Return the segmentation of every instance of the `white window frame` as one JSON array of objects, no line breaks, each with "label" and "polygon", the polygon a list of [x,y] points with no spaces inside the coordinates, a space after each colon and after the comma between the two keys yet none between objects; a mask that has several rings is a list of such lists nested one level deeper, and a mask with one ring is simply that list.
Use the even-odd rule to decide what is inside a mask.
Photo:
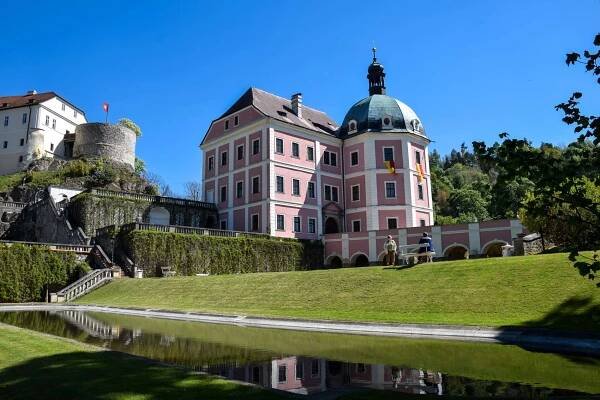
[{"label": "white window frame", "polygon": [[415,163],[417,164],[421,164],[421,154],[419,150],[415,150]]},{"label": "white window frame", "polygon": [[[307,161],[314,161],[314,147],[312,146],[307,146]],[[309,156],[310,154],[310,158]]]},{"label": "white window frame", "polygon": [[[243,199],[244,195],[244,181],[242,180],[238,180],[240,181],[236,181],[236,199]],[[241,194],[239,197],[238,194],[239,194],[238,189],[238,185],[241,184]]]},{"label": "white window frame", "polygon": [[[257,213],[252,213],[250,217],[250,230],[253,232],[259,232],[260,230],[260,215]],[[254,218],[256,217],[257,225],[257,227],[258,228],[254,229]]]},{"label": "white window frame", "polygon": [[[296,380],[300,380],[304,379],[304,365],[301,361],[297,359],[297,362],[295,368],[295,376]],[[300,366],[301,375],[299,376],[298,372]]]},{"label": "white window frame", "polygon": [[356,120],[350,120],[348,123],[348,133],[353,133],[357,132],[358,124]]},{"label": "white window frame", "polygon": [[[297,196],[297,197],[301,196],[301,193],[300,180],[295,178],[292,178],[292,196]],[[297,188],[298,190],[296,194],[295,192],[295,187],[294,183],[297,182]]]},{"label": "white window frame", "polygon": [[[261,188],[260,175],[256,175],[251,178],[252,192],[252,194],[260,194],[261,192]],[[258,179],[258,190],[256,193],[254,190],[254,179]]]},{"label": "white window frame", "polygon": [[[307,182],[307,197],[312,199],[316,198],[316,183],[312,181],[308,181],[310,182]],[[312,184],[313,189],[311,195],[311,191],[309,189]]]},{"label": "white window frame", "polygon": [[[359,165],[360,162],[359,157],[359,152],[357,151],[352,151],[350,154],[350,156],[351,166],[355,166]],[[356,163],[353,162],[353,154],[356,154]]]},{"label": "white window frame", "polygon": [[[275,140],[275,153],[278,154],[283,155],[285,151],[284,140],[281,138],[276,137]],[[281,143],[281,151],[278,150],[278,143]]]},{"label": "white window frame", "polygon": [[[398,220],[398,218],[396,217],[387,217],[386,220],[386,229],[390,230],[391,229],[399,229]],[[396,222],[396,228],[390,228],[389,221],[391,220],[395,220]]]},{"label": "white window frame", "polygon": [[48,126],[50,125],[50,117],[51,116],[47,115],[45,117],[45,125]]},{"label": "white window frame", "polygon": [[[308,219],[308,223],[307,230],[308,228],[308,233],[316,233],[316,227],[317,222],[316,218],[310,217]],[[313,226],[311,231],[311,229],[311,222],[313,222]]]},{"label": "white window frame", "polygon": [[[228,165],[229,161],[228,155],[228,151],[226,150],[225,150],[220,153],[220,166],[222,166],[223,167]],[[223,154],[225,154],[225,163],[223,163]]]},{"label": "white window frame", "polygon": [[[275,183],[276,183],[275,190],[276,193],[285,193],[285,181],[283,176],[277,175],[276,174],[276,178]],[[279,179],[281,179],[281,190],[279,190]]]},{"label": "white window frame", "polygon": [[420,183],[418,183],[417,186],[417,199],[420,200],[424,200],[424,185]]},{"label": "white window frame", "polygon": [[236,115],[234,117],[234,126],[238,126],[239,124],[239,117],[240,116]]},{"label": "white window frame", "polygon": [[[397,186],[395,181],[385,181],[384,184],[384,195],[386,199],[393,199],[397,198]],[[393,197],[389,197],[388,195],[387,188],[388,183],[390,183],[394,185],[394,195]]]},{"label": "white window frame", "polygon": [[[293,227],[293,232],[298,233],[302,233],[302,219],[299,215],[293,217],[293,224],[292,229]],[[296,228],[296,221],[298,221],[299,228],[297,231]]]},{"label": "white window frame", "polygon": [[[338,156],[337,152],[327,150],[324,151],[323,159],[323,163],[326,165],[332,166],[333,167],[337,167],[337,162]],[[332,155],[335,155],[336,163],[334,164],[332,164]],[[327,153],[329,154],[327,158],[329,159],[327,163],[325,155]]]},{"label": "white window frame", "polygon": [[4,126],[8,126],[9,122],[9,117],[8,115],[4,117]]},{"label": "white window frame", "polygon": [[[356,219],[351,221],[352,232],[361,232],[362,228],[362,224],[360,219]],[[355,230],[355,225],[353,224],[357,223],[357,221],[359,226],[359,230]]]},{"label": "white window frame", "polygon": [[382,149],[382,156],[383,162],[390,161],[385,159],[385,153],[386,149],[391,149],[392,151],[392,161],[395,161],[395,150],[393,146],[384,146]]},{"label": "white window frame", "polygon": [[420,226],[420,227],[424,227],[428,225],[425,224],[427,223],[426,220],[421,218],[420,220],[419,218]]},{"label": "white window frame", "polygon": [[[241,144],[236,146],[236,160],[239,161],[243,161],[245,157],[244,144]],[[242,156],[243,157],[239,158],[239,151],[240,147],[242,150]]]},{"label": "white window frame", "polygon": [[[382,126],[382,128],[393,128],[393,121],[392,117],[388,115],[384,115],[381,120]],[[390,122],[387,124],[385,123],[385,119],[389,119]]]},{"label": "white window frame", "polygon": [[229,130],[229,119],[226,119],[224,122],[224,129],[225,131]]},{"label": "white window frame", "polygon": [[66,110],[66,106],[63,102],[61,105],[61,110],[64,111]]},{"label": "white window frame", "polygon": [[[291,149],[291,157],[294,158],[300,158],[300,144],[297,142],[292,142]],[[297,153],[295,156],[294,152],[294,148],[297,148]]]},{"label": "white window frame", "polygon": [[207,162],[208,160],[208,166],[207,164],[208,171],[210,171],[214,170],[214,156],[209,156]]},{"label": "white window frame", "polygon": [[[278,368],[278,383],[286,383],[287,381],[287,365],[279,365]],[[284,380],[280,380],[281,374],[280,374],[282,367],[285,372]]]},{"label": "white window frame", "polygon": [[[360,184],[356,184],[351,186],[351,202],[359,202],[360,200]],[[357,187],[358,187],[358,198],[356,199],[354,199],[354,188]]]},{"label": "white window frame", "polygon": [[52,129],[56,130],[56,121],[57,123],[56,119],[52,119]]},{"label": "white window frame", "polygon": [[[260,154],[260,138],[257,138],[252,140],[252,155],[255,155]],[[254,151],[254,145],[257,141],[258,142],[258,146],[256,148],[258,149],[256,153]]]},{"label": "white window frame", "polygon": [[[285,231],[285,215],[283,214],[277,214],[276,217],[276,230],[279,231]],[[281,217],[282,225],[283,225],[280,229],[279,224],[279,218]]]},{"label": "white window frame", "polygon": [[[224,186],[220,186],[219,195],[219,203],[227,202],[227,185],[222,185]],[[223,187],[224,189],[225,187],[225,200],[222,200]]]}]

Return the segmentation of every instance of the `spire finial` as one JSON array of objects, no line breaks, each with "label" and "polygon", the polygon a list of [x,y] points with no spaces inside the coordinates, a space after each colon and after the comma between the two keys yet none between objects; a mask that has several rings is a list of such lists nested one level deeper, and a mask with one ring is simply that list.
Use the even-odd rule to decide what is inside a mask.
[{"label": "spire finial", "polygon": [[373,62],[376,62],[376,51],[377,51],[376,47],[374,47],[372,48],[373,56]]}]

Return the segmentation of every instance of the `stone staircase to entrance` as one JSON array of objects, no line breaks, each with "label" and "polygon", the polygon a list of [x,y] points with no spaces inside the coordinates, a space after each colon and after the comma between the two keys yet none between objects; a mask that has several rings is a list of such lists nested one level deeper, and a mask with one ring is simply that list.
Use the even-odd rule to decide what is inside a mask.
[{"label": "stone staircase to entrance", "polygon": [[50,302],[54,303],[57,302],[67,302],[73,300],[86,294],[109,282],[113,279],[113,269],[106,268],[104,269],[98,269],[92,271],[82,278],[59,291],[50,295]]}]

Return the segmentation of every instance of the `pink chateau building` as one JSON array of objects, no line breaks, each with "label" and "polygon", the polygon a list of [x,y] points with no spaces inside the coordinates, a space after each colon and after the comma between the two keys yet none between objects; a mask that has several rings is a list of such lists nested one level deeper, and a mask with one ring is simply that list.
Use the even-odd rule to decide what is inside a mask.
[{"label": "pink chateau building", "polygon": [[[357,255],[349,254],[352,240],[362,240],[367,248],[358,252],[371,262],[380,260],[379,241],[381,235],[390,233],[399,238],[401,244],[407,244],[407,229],[427,227],[434,224],[428,153],[429,140],[420,119],[412,109],[398,99],[386,95],[384,67],[377,60],[375,54],[368,68],[369,95],[350,107],[340,126],[323,112],[303,105],[301,94],[294,94],[289,100],[251,87],[223,114],[212,122],[200,146],[204,153],[203,177],[204,201],[216,203],[219,211],[219,228],[225,229],[266,233],[274,236],[307,239],[324,239],[326,247],[326,263],[353,263]],[[477,253],[482,249],[462,243],[466,250]],[[434,242],[442,246],[442,239],[434,236]],[[498,243],[507,243],[506,234]],[[508,241],[512,234],[509,223]],[[469,238],[469,228],[464,233]]]}]

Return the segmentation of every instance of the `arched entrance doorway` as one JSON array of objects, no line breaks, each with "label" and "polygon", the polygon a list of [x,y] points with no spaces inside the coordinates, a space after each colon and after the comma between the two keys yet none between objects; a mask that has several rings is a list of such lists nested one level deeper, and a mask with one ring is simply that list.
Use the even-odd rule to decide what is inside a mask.
[{"label": "arched entrance doorway", "polygon": [[502,255],[502,247],[507,243],[501,242],[496,242],[490,244],[485,248],[484,253],[486,257],[501,257]]},{"label": "arched entrance doorway", "polygon": [[447,249],[444,254],[445,257],[450,260],[457,260],[464,259],[468,258],[468,253],[466,248],[460,245],[456,245]]},{"label": "arched entrance doorway", "polygon": [[363,254],[361,254],[356,257],[354,264],[355,267],[364,267],[369,266],[369,261],[367,256]]},{"label": "arched entrance doorway", "polygon": [[335,256],[330,261],[330,265],[328,265],[332,268],[341,268],[342,266],[342,261],[339,257]]},{"label": "arched entrance doorway", "polygon": [[165,208],[161,207],[154,207],[150,210],[149,217],[149,223],[156,225],[169,225],[170,221],[170,213]]},{"label": "arched entrance doorway", "polygon": [[338,223],[336,219],[332,217],[328,217],[325,221],[325,226],[324,233],[327,234],[335,233],[339,233],[339,227]]}]

